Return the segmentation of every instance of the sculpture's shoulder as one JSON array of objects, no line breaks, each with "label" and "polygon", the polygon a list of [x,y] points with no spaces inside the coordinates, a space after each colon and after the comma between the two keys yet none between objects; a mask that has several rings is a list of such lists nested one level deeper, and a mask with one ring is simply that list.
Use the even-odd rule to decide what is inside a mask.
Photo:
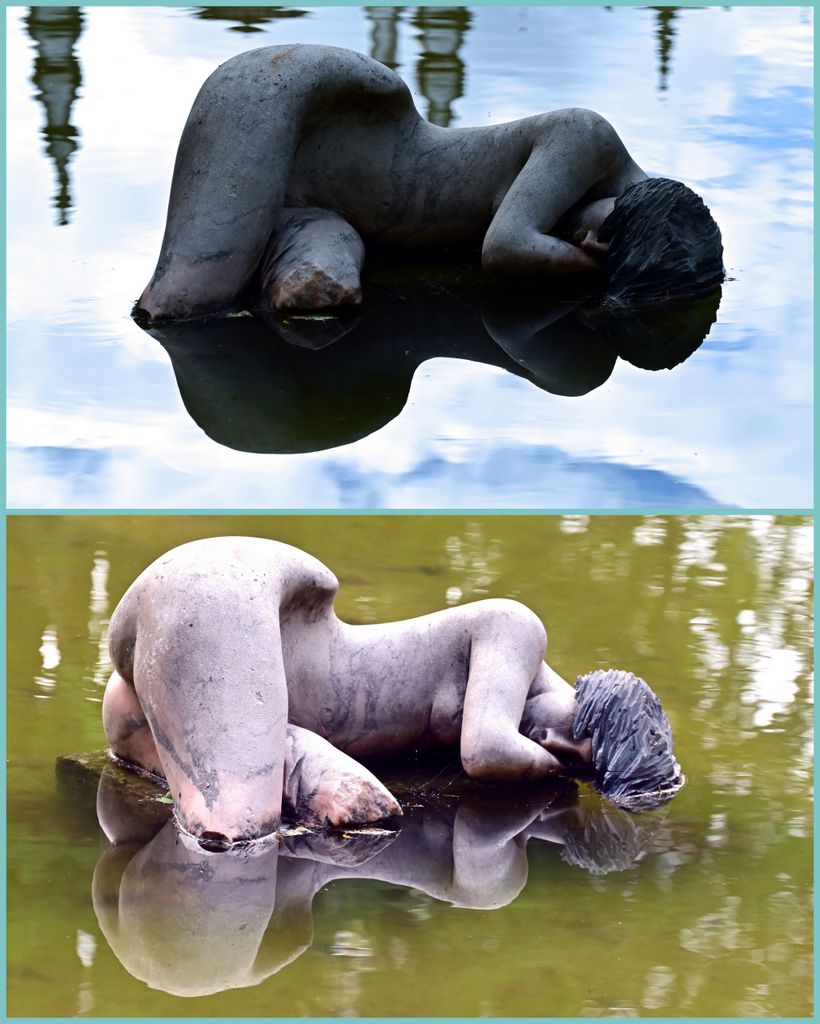
[{"label": "sculpture's shoulder", "polygon": [[507,598],[489,598],[461,606],[461,610],[466,619],[472,620],[477,627],[490,633],[500,632],[509,637],[524,637],[536,644],[546,644],[546,629],[537,614],[524,604],[516,600]]},{"label": "sculpture's shoulder", "polygon": [[534,146],[549,145],[557,139],[569,141],[574,149],[580,146],[585,149],[591,144],[599,151],[609,151],[615,146],[624,147],[614,128],[604,116],[589,108],[571,107],[546,112],[527,119],[532,125],[531,129]]}]

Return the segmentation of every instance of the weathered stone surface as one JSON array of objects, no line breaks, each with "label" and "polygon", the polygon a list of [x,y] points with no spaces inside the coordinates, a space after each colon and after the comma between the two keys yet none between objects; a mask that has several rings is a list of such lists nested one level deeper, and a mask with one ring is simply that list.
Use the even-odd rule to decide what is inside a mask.
[{"label": "weathered stone surface", "polygon": [[[251,303],[322,308],[332,302],[357,302],[363,246],[373,240],[408,248],[465,244],[479,251],[485,269],[518,277],[597,273],[603,260],[594,238],[602,198],[618,196],[630,183],[645,178],[606,119],[592,111],[570,108],[502,124],[470,128],[441,128],[421,118],[402,79],[378,61],[334,46],[267,46],[238,55],[222,64],[202,86],[186,124],[177,154],[164,239],[154,275],[138,301],[138,311],[152,320],[183,319],[224,310],[249,295]],[[326,218],[321,224],[304,212],[316,210]],[[587,224],[582,212],[588,207],[596,214]],[[571,211],[573,223],[558,224]]]},{"label": "weathered stone surface", "polygon": [[[575,691],[542,663],[547,634],[532,611],[512,600],[487,600],[396,623],[352,626],[337,619],[333,606],[338,583],[332,572],[310,555],[278,542],[246,537],[220,537],[186,544],[162,556],[134,582],[113,612],[108,646],[116,669],[104,693],[103,720],[112,751],[125,762],[144,766],[167,779],[181,829],[208,844],[248,841],[274,833],[279,826],[283,796],[297,816],[320,823],[367,822],[402,812],[392,795],[363,764],[418,751],[458,750],[462,767],[474,778],[493,781],[524,780],[566,771],[566,757],[586,756],[571,735]],[[548,730],[537,743],[517,730],[526,701],[540,693]]]},{"label": "weathered stone surface", "polygon": [[[644,681],[624,671],[607,671],[580,678],[577,691],[544,663],[547,632],[535,613],[513,599],[488,599],[397,622],[350,625],[335,616],[336,576],[318,560],[290,545],[254,537],[213,537],[182,545],[161,556],[134,581],[112,614],[108,638],[114,670],[103,697],[103,723],[113,756],[167,781],[180,830],[210,849],[271,837],[280,825],[283,802],[297,818],[324,825],[373,822],[402,812],[396,799],[364,764],[433,751],[458,753],[462,769],[475,781],[527,783],[551,776],[589,777],[605,763],[621,764],[624,743],[637,735],[645,737],[625,761],[632,767],[617,785],[634,806],[645,797],[668,799],[683,780],[673,755],[671,731],[658,700]],[[119,834],[123,828],[118,811],[105,812],[104,772],[97,804],[105,831]],[[617,692],[624,718],[610,717],[609,691]],[[674,778],[654,779],[659,754]]]}]

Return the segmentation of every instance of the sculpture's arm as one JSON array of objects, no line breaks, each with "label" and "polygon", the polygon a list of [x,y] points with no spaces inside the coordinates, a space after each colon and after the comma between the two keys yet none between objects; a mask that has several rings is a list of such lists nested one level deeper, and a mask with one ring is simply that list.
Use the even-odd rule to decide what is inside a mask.
[{"label": "sculpture's arm", "polygon": [[519,728],[525,703],[533,682],[543,674],[543,659],[546,647],[546,631],[536,615],[518,602],[502,599],[483,601],[473,629],[468,679],[464,700],[460,747],[462,763],[467,774],[473,778],[496,781],[511,781],[543,777],[565,771],[560,761],[537,743],[521,734]]},{"label": "sculpture's arm", "polygon": [[601,267],[602,254],[595,242],[585,242],[583,249],[550,233],[562,216],[623,164],[631,163],[631,158],[613,128],[603,117],[589,110],[569,109],[546,115],[529,157],[503,199],[486,233],[482,250],[482,263],[485,268],[505,275],[528,276],[596,271]]}]

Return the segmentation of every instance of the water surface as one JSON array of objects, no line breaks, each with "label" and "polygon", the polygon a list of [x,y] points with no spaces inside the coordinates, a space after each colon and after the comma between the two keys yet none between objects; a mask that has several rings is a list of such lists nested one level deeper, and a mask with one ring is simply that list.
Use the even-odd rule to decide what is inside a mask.
[{"label": "water surface", "polygon": [[[231,517],[12,517],[9,524],[8,797],[8,1008],[16,1016],[624,1016],[708,1017],[809,1016],[812,1011],[812,522],[801,518],[364,516],[247,518]],[[168,547],[190,539],[229,532],[273,537],[302,547],[329,565],[340,578],[339,616],[360,623],[404,617],[487,596],[517,598],[534,609],[550,631],[548,661],[568,679],[595,667],[626,667],[646,678],[664,700],[688,783],[661,816],[600,820],[601,802],[592,793],[543,795],[544,817],[528,831],[521,822],[543,810],[520,795],[493,802],[484,787],[465,787],[456,761],[420,769],[401,835],[367,860],[339,867],[316,852],[253,862],[251,875],[259,895],[243,907],[234,896],[231,855],[185,883],[166,833],[112,849],[96,822],[96,784],[68,785],[54,773],[58,756],[103,748],[100,702],[107,677],[106,630],[113,607],[136,574]],[[179,930],[186,928],[196,955],[180,956]],[[559,823],[545,812],[556,805],[565,812]],[[462,839],[458,862],[452,837],[458,828]]]},{"label": "water surface", "polygon": [[[8,369],[8,494],[11,507],[342,508],[357,507],[611,507],[615,508],[810,507],[812,490],[812,14],[809,8],[476,8],[168,8],[8,9],[9,296]],[[461,335],[455,325],[433,343],[421,327],[397,397],[369,390],[366,374],[359,386],[373,407],[366,432],[331,437],[321,450],[237,446],[189,413],[190,396],[166,350],[131,321],[127,313],[155,267],[178,136],[198,86],[218,63],[244,48],[287,42],[329,43],[353,47],[396,68],[412,88],[419,111],[441,125],[483,125],[565,106],[587,106],[609,117],[644,170],[681,178],[704,195],[723,231],[728,275],[716,323],[701,347],[675,370],[649,372],[618,358],[584,390],[552,392],[529,374],[521,353],[460,352]],[[257,399],[280,386],[274,367],[253,374]],[[399,346],[389,323],[368,339],[382,353]],[[345,337],[332,358],[346,362]],[[294,361],[305,360],[302,350],[289,346]]]}]

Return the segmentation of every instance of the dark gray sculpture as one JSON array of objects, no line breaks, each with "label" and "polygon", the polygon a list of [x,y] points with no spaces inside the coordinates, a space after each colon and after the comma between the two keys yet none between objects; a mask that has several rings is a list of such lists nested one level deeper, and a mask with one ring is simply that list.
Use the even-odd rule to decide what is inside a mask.
[{"label": "dark gray sculpture", "polygon": [[332,607],[339,583],[327,567],[298,549],[271,540],[225,536],[186,544],[157,559],[130,587],[112,615],[108,641],[115,670],[105,692],[102,717],[113,755],[168,782],[179,827],[208,847],[219,848],[273,834],[280,824],[283,800],[301,819],[320,824],[373,821],[402,812],[395,798],[362,763],[417,751],[458,749],[464,770],[473,779],[515,783],[555,775],[594,776],[603,793],[631,810],[664,803],[683,783],[665,716],[646,683],[626,673],[596,673],[579,681],[578,693],[543,662],[547,633],[532,611],[512,600],[486,600],[395,623],[353,626],[338,620]]},{"label": "dark gray sculpture", "polygon": [[[404,81],[388,68],[356,52],[330,47],[294,44],[247,51],[225,62],[205,81],[188,118],[177,154],[164,239],[155,272],[134,312],[153,320],[184,319],[216,312],[242,302],[261,308],[314,309],[359,302],[366,242],[375,241],[405,248],[462,244],[480,249],[483,268],[516,278],[606,273],[617,282],[611,300],[633,308],[710,292],[723,278],[721,235],[701,200],[679,182],[649,181],[609,123],[594,111],[572,108],[480,128],[441,128],[419,117]],[[629,205],[612,221],[622,198],[629,195]]]}]

